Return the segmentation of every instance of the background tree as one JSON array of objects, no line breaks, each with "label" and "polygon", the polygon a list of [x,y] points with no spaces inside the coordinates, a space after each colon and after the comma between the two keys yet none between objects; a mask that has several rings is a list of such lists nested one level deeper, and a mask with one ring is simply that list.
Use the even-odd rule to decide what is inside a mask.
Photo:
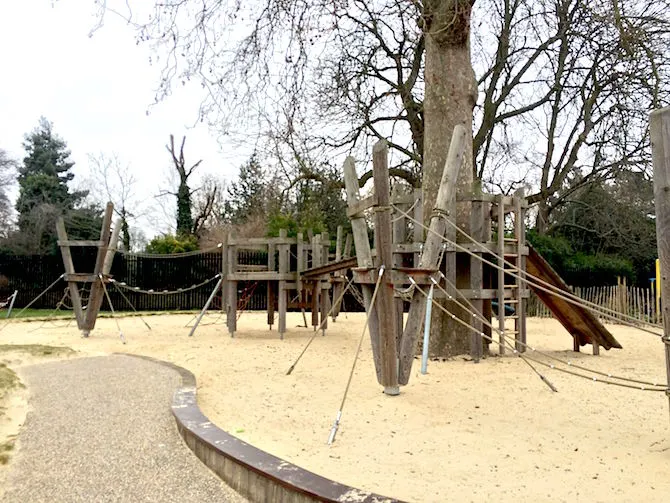
[{"label": "background tree", "polygon": [[14,236],[13,243],[22,251],[32,253],[56,252],[55,220],[60,216],[64,217],[68,226],[68,231],[73,239],[92,239],[99,236],[101,222],[99,208],[83,205],[87,191],[71,191],[68,185],[75,175],[70,171],[74,164],[69,159],[70,153],[64,140],[54,134],[52,123],[41,117],[38,127],[32,132],[26,135],[24,145],[26,156],[18,170],[19,195],[16,204],[18,215],[18,233]]},{"label": "background tree", "polygon": [[7,154],[5,150],[0,149],[0,238],[6,238],[11,227],[12,217],[12,211],[8,191],[14,182],[16,174],[15,175],[16,162]]},{"label": "background tree", "polygon": [[184,149],[186,137],[183,137],[179,151],[175,150],[174,137],[171,133],[169,144],[165,146],[171,156],[174,167],[179,177],[179,184],[176,193],[172,193],[177,199],[177,207],[176,224],[177,236],[185,236],[193,234],[193,226],[192,203],[191,198],[192,192],[188,184],[189,178],[197,167],[201,164],[202,160],[198,161],[189,167],[187,167],[184,155]]},{"label": "background tree", "polygon": [[89,154],[89,165],[91,180],[89,184],[91,188],[91,194],[101,207],[108,201],[113,202],[115,214],[121,219],[121,234],[124,250],[132,250],[131,241],[130,221],[142,212],[141,203],[136,193],[137,180],[129,164],[123,163],[116,152],[109,155],[100,153],[96,155]]}]

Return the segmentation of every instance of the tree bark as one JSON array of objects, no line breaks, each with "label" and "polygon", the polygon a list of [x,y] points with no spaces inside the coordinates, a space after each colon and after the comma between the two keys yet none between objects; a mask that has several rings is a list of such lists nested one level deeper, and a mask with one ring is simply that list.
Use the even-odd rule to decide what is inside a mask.
[{"label": "tree bark", "polygon": [[[424,218],[427,222],[430,218],[435,201],[451,138],[455,125],[462,124],[468,132],[463,166],[460,172],[457,184],[457,196],[464,196],[472,193],[473,181],[472,133],[473,109],[476,101],[477,87],[470,57],[469,33],[472,0],[427,0],[424,5],[425,57],[425,87],[424,112],[425,122],[423,180],[423,194]],[[471,331],[453,320],[440,310],[434,309],[431,324],[431,341],[430,354],[436,356],[449,356],[468,352]],[[460,288],[469,287],[469,261],[459,262],[457,275],[454,254],[447,265],[447,277],[452,277]],[[460,228],[469,233],[470,204],[458,204],[453,213]],[[459,315],[454,304],[442,302],[449,311]]]}]

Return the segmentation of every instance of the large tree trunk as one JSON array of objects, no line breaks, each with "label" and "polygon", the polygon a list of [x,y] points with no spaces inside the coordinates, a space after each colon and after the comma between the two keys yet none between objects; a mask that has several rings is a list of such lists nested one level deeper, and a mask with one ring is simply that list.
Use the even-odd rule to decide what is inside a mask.
[{"label": "large tree trunk", "polygon": [[[423,202],[426,221],[430,219],[453,130],[456,124],[462,124],[469,133],[465,153],[465,158],[457,183],[457,196],[471,194],[473,183],[472,131],[473,110],[476,100],[477,88],[470,57],[469,33],[472,0],[426,0],[423,25],[426,33],[425,58],[425,88],[424,111],[425,126],[423,170]],[[430,354],[440,356],[448,356],[468,352],[471,332],[438,309],[434,309],[431,330],[431,341]],[[447,265],[448,277],[455,278],[458,287],[469,287],[469,260],[458,264],[458,275],[454,270],[456,265],[454,261]],[[458,226],[469,232],[470,205],[460,203],[455,210]],[[452,303],[443,303],[449,311],[459,314]]]}]

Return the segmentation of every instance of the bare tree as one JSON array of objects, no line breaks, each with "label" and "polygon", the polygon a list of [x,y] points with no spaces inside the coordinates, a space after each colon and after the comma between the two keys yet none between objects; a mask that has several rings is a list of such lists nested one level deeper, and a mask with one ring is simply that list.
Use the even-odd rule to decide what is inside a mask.
[{"label": "bare tree", "polygon": [[174,135],[171,134],[169,144],[165,146],[171,156],[173,164],[179,178],[177,192],[170,193],[177,198],[176,230],[178,235],[188,235],[192,234],[194,225],[192,213],[192,204],[191,200],[192,192],[188,184],[189,178],[197,167],[203,162],[199,160],[188,168],[187,166],[184,154],[184,148],[186,140],[186,136],[183,137],[179,151],[175,150]]},{"label": "bare tree", "polygon": [[122,162],[117,153],[108,154],[100,153],[96,155],[89,154],[89,167],[91,176],[90,193],[100,204],[110,201],[114,203],[114,211],[121,220],[122,241],[125,250],[131,250],[132,240],[129,221],[134,220],[136,216],[142,213],[142,204],[136,192],[137,180],[129,164]]}]

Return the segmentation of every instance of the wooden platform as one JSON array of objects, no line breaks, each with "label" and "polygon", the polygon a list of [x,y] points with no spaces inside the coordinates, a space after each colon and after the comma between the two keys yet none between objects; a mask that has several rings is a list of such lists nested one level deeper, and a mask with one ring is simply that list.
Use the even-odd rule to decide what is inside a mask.
[{"label": "wooden platform", "polygon": [[[608,350],[612,348],[622,348],[621,344],[612,335],[589,310],[566,301],[556,296],[529,284],[529,286],[573,337],[576,349],[587,344],[596,344]],[[552,267],[530,246],[526,265],[528,274],[539,278],[568,293],[572,293],[568,287]]]}]

